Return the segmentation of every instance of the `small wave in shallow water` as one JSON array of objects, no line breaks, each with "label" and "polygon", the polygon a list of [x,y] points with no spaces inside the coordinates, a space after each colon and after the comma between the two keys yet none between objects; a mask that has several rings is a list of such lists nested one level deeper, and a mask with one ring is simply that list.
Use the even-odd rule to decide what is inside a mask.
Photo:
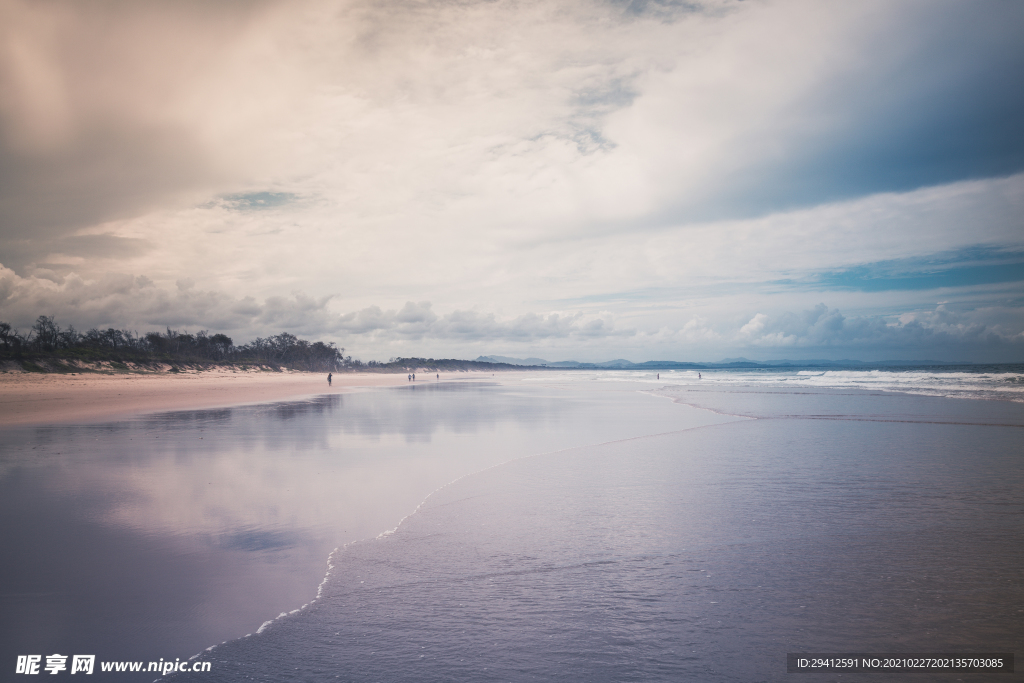
[{"label": "small wave in shallow water", "polygon": [[[932,396],[1024,402],[1024,365],[946,366],[921,368],[827,369],[772,368],[756,369],[733,369],[637,371],[578,371],[557,373],[558,380],[574,382],[587,381],[653,383],[670,386],[718,386],[727,387],[743,385],[796,389],[850,389],[904,393]],[[539,381],[546,378],[532,378],[528,381]]]},{"label": "small wave in shallow water", "polygon": [[[783,411],[795,414],[807,402],[841,419],[774,419],[747,420],[590,446],[515,461],[466,477],[438,491],[389,535],[352,544],[336,555],[320,601],[271,625],[259,636],[229,643],[204,655],[221,681],[786,681],[786,652],[924,652],[1019,651],[1022,645],[1020,568],[1024,563],[1020,519],[1024,509],[1019,429],[969,423],[956,410],[984,408],[980,403],[908,396],[848,395],[775,392],[771,401],[793,403]],[[848,420],[859,407],[877,409],[880,401],[921,421]],[[1023,407],[1002,403],[1020,425]],[[877,681],[906,680],[879,673]],[[988,679],[957,674],[963,681]]]}]

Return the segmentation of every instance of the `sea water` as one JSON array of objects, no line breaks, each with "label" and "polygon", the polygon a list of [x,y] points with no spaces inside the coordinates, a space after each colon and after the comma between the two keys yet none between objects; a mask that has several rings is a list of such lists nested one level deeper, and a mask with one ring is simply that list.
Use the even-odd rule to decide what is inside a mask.
[{"label": "sea water", "polygon": [[[262,633],[214,649],[201,656],[229,680],[318,681],[671,681],[688,680],[761,681],[786,679],[786,652],[1019,652],[1024,631],[1024,519],[1023,406],[1011,401],[963,400],[833,385],[779,386],[771,382],[660,383],[655,392],[676,402],[753,419],[582,447],[510,462],[455,482],[434,494],[392,534],[351,544],[334,554],[317,602],[268,625]],[[646,381],[647,376],[579,375],[539,378],[541,384]],[[872,675],[875,680],[935,680],[935,674]],[[948,680],[989,680],[992,675],[946,674]],[[802,674],[809,680],[843,680],[835,674]]]},{"label": "sea water", "polygon": [[[95,654],[98,661],[183,661],[210,646],[257,632],[262,624],[314,601],[333,549],[392,530],[435,490],[459,478],[512,459],[569,448],[735,420],[640,393],[624,385],[612,391],[579,391],[553,387],[504,387],[488,382],[450,381],[315,397],[300,401],[212,410],[172,412],[110,423],[62,424],[3,429],[0,449],[0,662],[13,673],[18,655]],[[111,674],[110,680],[153,680],[154,675]]]},{"label": "sea water", "polygon": [[[851,368],[813,368],[782,366],[777,367],[655,371],[615,370],[562,372],[555,375],[564,381],[639,382],[664,386],[682,386],[724,389],[731,387],[754,387],[786,389],[791,391],[827,389],[851,389],[875,392],[893,392],[916,395],[1013,401],[1024,402],[1024,364],[992,365],[892,366],[861,369]],[[534,381],[550,381],[552,378],[538,379]]]},{"label": "sea water", "polygon": [[[231,613],[220,632],[246,627],[198,656],[210,673],[172,676],[173,680],[273,681],[784,680],[787,652],[941,652],[1020,651],[1023,621],[1024,406],[1011,400],[966,400],[846,386],[691,380],[668,382],[648,374],[550,374],[512,386],[474,386],[448,390],[382,391],[266,408],[234,409],[215,427],[195,413],[135,422],[127,429],[195,436],[196,423],[217,444],[205,451],[175,446],[173,460],[150,441],[146,455],[112,457],[103,472],[119,469],[192,473],[164,499],[142,475],[107,488],[107,497],[75,494],[102,514],[88,517],[100,529],[129,529],[158,548],[153,564],[169,563],[181,582],[206,586],[203,598],[169,630],[217,641],[202,614]],[[203,498],[198,474],[217,470],[248,482],[230,496]],[[274,599],[289,605],[265,618],[217,595],[235,582],[263,587],[248,593],[265,615]],[[159,571],[137,563],[138,552],[126,556],[125,589],[158,591]],[[394,504],[352,532],[339,532],[358,508],[382,497]],[[8,447],[3,483],[31,471],[27,439],[19,450]],[[49,456],[39,472],[89,472],[83,460]],[[124,652],[160,651],[157,630],[141,635]],[[175,538],[203,557],[189,564],[166,547]],[[47,444],[85,443],[83,426]],[[391,495],[403,472],[411,473],[407,496]],[[353,502],[352,508],[331,508],[332,491]],[[80,611],[68,617],[72,634],[89,616]],[[106,616],[130,620],[128,600]],[[842,680],[834,675],[800,674],[801,680]],[[946,680],[990,680],[959,672]],[[218,557],[218,571],[198,571]],[[167,425],[190,423],[184,432]]]}]

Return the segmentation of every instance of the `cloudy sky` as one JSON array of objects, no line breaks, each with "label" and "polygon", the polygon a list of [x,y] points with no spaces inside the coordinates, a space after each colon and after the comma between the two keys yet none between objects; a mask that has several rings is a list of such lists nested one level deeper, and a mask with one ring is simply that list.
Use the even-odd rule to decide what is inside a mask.
[{"label": "cloudy sky", "polygon": [[1024,3],[1014,1],[866,0],[862,2],[610,0],[124,0],[0,0],[0,318],[26,330],[38,314],[54,315],[64,326],[225,331],[238,342],[286,330],[307,338],[333,340],[364,361],[402,355],[473,358],[481,354],[585,360],[836,358],[1024,361]]}]

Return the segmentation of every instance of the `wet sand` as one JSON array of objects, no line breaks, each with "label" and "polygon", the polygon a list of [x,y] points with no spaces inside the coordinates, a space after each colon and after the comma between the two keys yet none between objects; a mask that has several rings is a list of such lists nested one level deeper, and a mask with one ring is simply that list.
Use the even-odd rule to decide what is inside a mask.
[{"label": "wet sand", "polygon": [[[326,373],[284,372],[249,372],[219,369],[175,374],[54,374],[10,373],[0,374],[0,426],[52,423],[89,422],[164,411],[221,407],[246,403],[279,401],[308,395],[344,392],[355,388],[399,385],[408,384],[407,374],[361,373],[334,374],[333,386],[327,387]],[[441,379],[490,378],[491,373],[462,372],[458,373],[441,373]],[[435,373],[429,373],[416,381],[435,381]]]},{"label": "wet sand", "polygon": [[[0,429],[0,592],[0,661],[10,663],[23,653],[97,654],[97,661],[186,659],[212,645],[256,633],[263,623],[311,602],[326,574],[328,558],[336,547],[373,537],[399,525],[431,492],[463,476],[526,455],[674,430],[723,418],[629,390],[591,384],[575,392],[526,384],[507,388],[498,385],[528,373],[456,373],[427,381],[425,372],[413,386],[402,375],[385,377],[399,386],[318,394],[290,400],[211,409],[169,411],[108,422],[12,425]],[[153,674],[98,673],[96,680],[153,681]]]},{"label": "wet sand", "polygon": [[[524,372],[426,374],[411,388],[403,374],[366,377],[397,388],[389,391],[350,391],[361,379],[347,374],[329,393],[320,375],[150,377],[162,394],[180,387],[193,407],[205,379],[247,407],[169,412],[112,423],[5,426],[0,454],[0,623],[0,661],[28,653],[94,653],[99,661],[183,659],[225,640],[232,641],[202,655],[220,681],[323,679],[449,680],[467,678],[511,681],[526,666],[564,680],[674,680],[689,679],[784,680],[786,652],[1020,652],[1019,518],[1021,469],[1016,453],[1024,404],[826,388],[692,385],[593,381],[594,375]],[[258,405],[245,380],[281,397],[288,383],[298,383],[303,400]],[[69,376],[30,377],[18,397],[47,383],[59,391]],[[114,398],[135,377],[94,377]],[[97,680],[153,680],[150,674],[97,674]],[[342,546],[337,565],[325,582],[326,557]]]}]

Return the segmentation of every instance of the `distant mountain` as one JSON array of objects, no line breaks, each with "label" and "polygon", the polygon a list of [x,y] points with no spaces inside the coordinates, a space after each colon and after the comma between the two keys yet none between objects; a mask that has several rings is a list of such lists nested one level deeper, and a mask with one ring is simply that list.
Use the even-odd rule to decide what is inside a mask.
[{"label": "distant mountain", "polygon": [[618,359],[594,364],[594,366],[604,368],[631,368],[636,366],[636,364],[630,361],[623,359]]},{"label": "distant mountain", "polygon": [[480,356],[475,360],[479,362],[503,363],[512,365],[537,366],[550,365],[549,361],[538,358],[527,358],[523,359],[510,357],[490,355],[492,356]]},{"label": "distant mountain", "polygon": [[633,365],[635,369],[703,369],[709,366],[703,363],[684,362],[674,361],[649,361]]}]

